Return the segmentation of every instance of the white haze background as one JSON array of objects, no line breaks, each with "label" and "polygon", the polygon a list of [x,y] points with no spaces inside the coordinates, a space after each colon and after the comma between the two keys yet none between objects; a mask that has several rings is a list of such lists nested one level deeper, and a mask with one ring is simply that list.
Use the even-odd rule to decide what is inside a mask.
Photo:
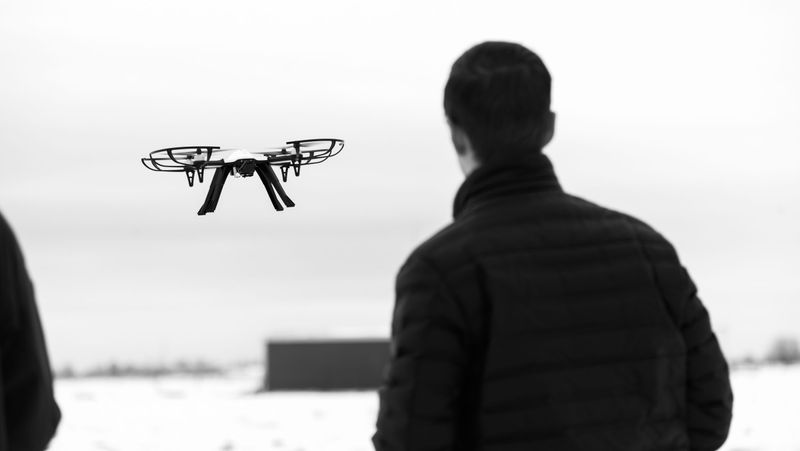
[{"label": "white haze background", "polygon": [[[542,55],[553,76],[553,109],[558,113],[557,136],[547,150],[567,191],[643,218],[672,240],[700,289],[727,355],[762,354],[777,335],[798,335],[800,252],[800,4],[788,1],[679,1],[664,3],[625,1],[491,2],[215,1],[0,0],[0,208],[17,231],[33,278],[54,367],[85,367],[112,361],[146,363],[191,359],[230,362],[260,358],[265,337],[280,335],[388,336],[395,272],[412,247],[448,222],[452,198],[461,180],[444,121],[440,98],[451,62],[470,45],[490,39],[518,41]],[[138,160],[154,148],[183,145],[268,146],[292,139],[336,136],[347,141],[344,153],[289,180],[286,189],[299,206],[276,214],[256,179],[230,180],[214,215],[196,216],[208,184],[189,189],[182,175],[149,173]]]}]

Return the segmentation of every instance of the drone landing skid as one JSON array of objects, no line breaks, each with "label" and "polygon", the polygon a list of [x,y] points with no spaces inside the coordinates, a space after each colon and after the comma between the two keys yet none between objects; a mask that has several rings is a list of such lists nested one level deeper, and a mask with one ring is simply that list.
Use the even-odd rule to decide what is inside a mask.
[{"label": "drone landing skid", "polygon": [[284,209],[276,197],[276,193],[287,207],[293,207],[296,205],[288,196],[281,185],[273,169],[269,164],[261,164],[256,166],[256,172],[261,180],[275,209],[278,211],[282,211]]},{"label": "drone landing skid", "polygon": [[231,171],[230,167],[225,166],[216,168],[205,201],[198,212],[198,215],[204,215],[209,212],[214,212],[216,208],[218,201],[226,180]]},{"label": "drone landing skid", "polygon": [[[276,211],[283,211],[284,207],[280,201],[288,207],[294,207],[295,203],[289,198],[272,168],[267,162],[262,163],[257,163],[254,170],[258,175],[262,182],[266,190],[272,204]],[[232,167],[220,167],[215,170],[206,199],[198,212],[198,215],[204,215],[207,213],[215,211],[222,189],[228,177],[232,171]]]}]

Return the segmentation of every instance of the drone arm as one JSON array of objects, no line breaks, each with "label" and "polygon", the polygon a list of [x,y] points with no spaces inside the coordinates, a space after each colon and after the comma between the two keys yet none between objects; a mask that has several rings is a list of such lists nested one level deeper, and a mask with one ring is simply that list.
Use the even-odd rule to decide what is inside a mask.
[{"label": "drone arm", "polygon": [[278,200],[276,196],[275,190],[273,188],[271,181],[261,165],[257,165],[255,169],[265,188],[275,210],[280,211],[284,209]]},{"label": "drone arm", "polygon": [[271,184],[275,189],[283,202],[287,207],[294,207],[295,203],[290,199],[284,190],[280,182],[271,165],[267,164],[266,165],[262,165],[264,174]]},{"label": "drone arm", "polygon": [[218,202],[221,192],[230,172],[230,167],[223,166],[217,168],[214,173],[205,202],[198,211],[198,215],[204,215],[209,212],[214,212]]}]

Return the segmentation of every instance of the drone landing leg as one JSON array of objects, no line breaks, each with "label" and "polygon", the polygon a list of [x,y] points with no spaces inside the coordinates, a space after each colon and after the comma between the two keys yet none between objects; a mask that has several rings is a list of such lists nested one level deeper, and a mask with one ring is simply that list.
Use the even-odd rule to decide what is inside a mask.
[{"label": "drone landing leg", "polygon": [[294,207],[295,203],[290,199],[284,190],[277,176],[274,171],[270,165],[266,165],[264,172],[270,182],[274,187],[284,204],[288,207]]},{"label": "drone landing leg", "polygon": [[275,210],[281,211],[285,208],[280,203],[277,198],[274,190],[269,178],[262,166],[256,166],[256,171],[264,186],[266,190]]},{"label": "drone landing leg", "polygon": [[224,184],[228,177],[230,171],[230,167],[220,167],[215,170],[206,199],[198,212],[198,215],[204,215],[209,212],[214,212],[218,202]]}]

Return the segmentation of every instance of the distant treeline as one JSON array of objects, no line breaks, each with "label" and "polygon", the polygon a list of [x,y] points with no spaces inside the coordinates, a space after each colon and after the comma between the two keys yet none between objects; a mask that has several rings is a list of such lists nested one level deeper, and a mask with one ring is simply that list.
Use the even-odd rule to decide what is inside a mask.
[{"label": "distant treeline", "polygon": [[796,338],[783,336],[776,339],[771,346],[766,354],[763,358],[758,358],[750,356],[730,362],[732,367],[755,366],[766,364],[773,365],[783,365],[796,364],[800,363],[800,343]]},{"label": "distant treeline", "polygon": [[55,372],[55,377],[60,378],[95,377],[155,377],[171,375],[206,376],[223,375],[226,371],[222,367],[203,361],[178,361],[170,364],[147,365],[135,364],[122,364],[113,362],[95,367],[85,371],[76,371],[70,366],[63,367]]},{"label": "distant treeline", "polygon": [[[170,364],[147,365],[137,364],[122,364],[115,362],[102,365],[83,371],[76,371],[68,365],[55,371],[55,378],[102,377],[154,377],[180,375],[193,376],[216,376],[226,374],[228,370],[224,367],[200,360],[196,361],[185,361],[181,360]],[[779,365],[800,364],[800,341],[793,337],[779,337],[773,343],[766,354],[761,358],[750,356],[731,360],[731,367],[735,369],[742,367],[766,365]]]}]

